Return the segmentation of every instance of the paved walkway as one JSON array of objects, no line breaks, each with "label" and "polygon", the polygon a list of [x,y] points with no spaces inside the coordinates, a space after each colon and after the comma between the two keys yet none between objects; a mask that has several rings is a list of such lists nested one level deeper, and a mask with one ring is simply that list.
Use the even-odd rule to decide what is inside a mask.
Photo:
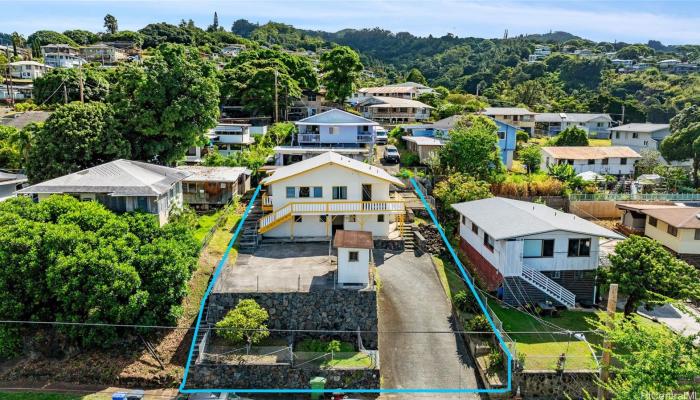
[{"label": "paved walkway", "polygon": [[[416,258],[412,252],[392,254],[377,250],[375,254],[375,262],[378,266],[381,283],[379,294],[379,336],[382,384],[383,389],[429,388],[434,389],[459,388],[479,388],[477,372],[462,342],[452,331],[450,306],[428,254]],[[473,394],[448,393],[432,394],[408,393],[382,395],[381,399],[414,399],[418,398],[445,399],[475,399],[480,397]]]},{"label": "paved walkway", "polygon": [[663,304],[665,305],[655,307],[653,310],[646,310],[644,306],[640,306],[637,311],[640,314],[649,318],[654,319],[666,325],[676,332],[681,333],[686,336],[691,336],[700,333],[700,324],[696,318],[700,318],[700,313],[692,308],[688,310],[692,315],[682,311],[670,304]]}]

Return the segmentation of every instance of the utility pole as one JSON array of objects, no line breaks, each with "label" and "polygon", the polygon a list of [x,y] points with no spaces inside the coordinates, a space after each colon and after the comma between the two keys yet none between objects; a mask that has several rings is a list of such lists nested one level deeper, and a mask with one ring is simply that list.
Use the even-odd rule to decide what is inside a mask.
[{"label": "utility pole", "polygon": [[[609,377],[609,369],[611,361],[612,344],[607,336],[605,336],[603,344],[603,352],[601,362],[600,377],[601,384],[606,384]],[[615,316],[618,293],[618,284],[611,284],[609,290],[607,308],[608,317],[607,326],[609,329],[613,329],[613,323]],[[601,386],[599,386],[597,400],[606,400],[606,390]]]},{"label": "utility pole", "polygon": [[68,103],[68,99],[67,88],[64,80],[62,83],[63,87],[64,97],[64,104],[66,104]]},{"label": "utility pole", "polygon": [[625,110],[625,106],[623,103],[621,106],[621,125],[624,125]]},{"label": "utility pole", "polygon": [[11,103],[14,110],[14,105],[15,101],[14,96],[14,91],[12,79],[10,61],[9,50],[10,49],[6,48],[7,70],[6,69],[7,74],[6,78],[6,88],[9,98],[10,102]]},{"label": "utility pole", "polygon": [[274,120],[276,124],[278,121],[278,72],[275,68],[274,73],[274,93],[275,99]]},{"label": "utility pole", "polygon": [[79,95],[81,103],[84,103],[84,89],[83,76],[82,61],[79,61]]}]

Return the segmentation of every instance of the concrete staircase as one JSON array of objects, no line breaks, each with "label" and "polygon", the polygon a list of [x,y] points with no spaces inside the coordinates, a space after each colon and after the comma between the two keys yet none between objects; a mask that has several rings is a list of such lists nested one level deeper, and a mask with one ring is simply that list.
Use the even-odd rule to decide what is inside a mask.
[{"label": "concrete staircase", "polygon": [[400,228],[404,242],[404,250],[414,252],[415,250],[415,238],[412,225],[404,223]]},{"label": "concrete staircase", "polygon": [[244,223],[240,234],[238,251],[242,254],[253,254],[259,243],[258,230],[260,218],[263,216],[262,203],[261,196],[258,196],[255,201]]},{"label": "concrete staircase", "polygon": [[208,320],[209,298],[207,298],[202,312],[202,316],[200,326],[196,337],[194,338],[195,342],[195,346],[192,353],[191,358],[191,363],[194,364],[199,363],[202,351],[205,349],[206,343],[210,337],[211,333],[210,331],[211,325]]}]

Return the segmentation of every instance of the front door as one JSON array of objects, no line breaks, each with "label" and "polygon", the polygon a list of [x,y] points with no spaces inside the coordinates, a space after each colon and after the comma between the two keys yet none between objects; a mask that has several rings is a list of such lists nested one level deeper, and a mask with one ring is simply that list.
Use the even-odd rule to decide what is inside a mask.
[{"label": "front door", "polygon": [[372,201],[372,185],[370,184],[363,184],[362,187],[362,201]]}]

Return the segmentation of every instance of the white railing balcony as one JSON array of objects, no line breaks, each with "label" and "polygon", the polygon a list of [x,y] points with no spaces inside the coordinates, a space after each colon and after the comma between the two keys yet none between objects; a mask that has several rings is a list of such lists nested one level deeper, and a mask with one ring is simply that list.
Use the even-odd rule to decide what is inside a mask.
[{"label": "white railing balcony", "polygon": [[320,143],[321,139],[320,138],[320,134],[299,134],[298,137],[298,142],[301,143]]},{"label": "white railing balcony", "polygon": [[358,134],[357,137],[357,143],[371,143],[373,140],[373,135],[369,134]]}]

